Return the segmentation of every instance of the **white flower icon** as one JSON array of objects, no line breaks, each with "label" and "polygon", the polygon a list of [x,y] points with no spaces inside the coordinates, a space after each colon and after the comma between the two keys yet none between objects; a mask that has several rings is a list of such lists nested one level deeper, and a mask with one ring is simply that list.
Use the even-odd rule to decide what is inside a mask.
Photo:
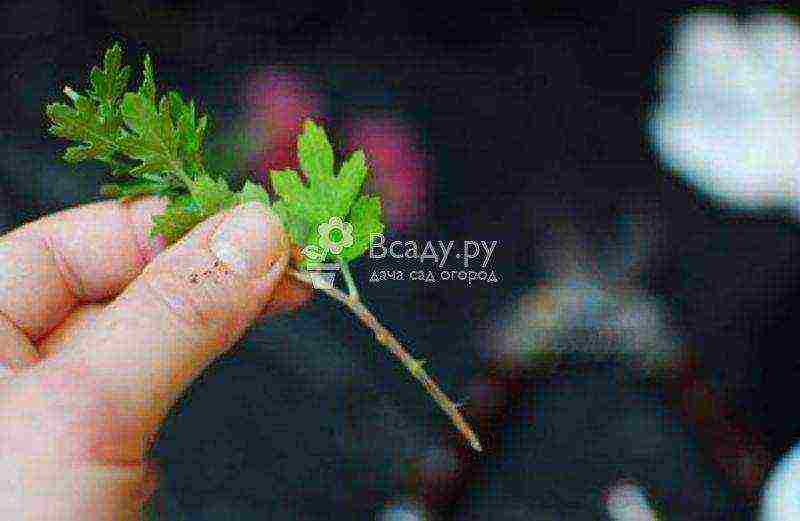
[{"label": "white flower icon", "polygon": [[353,230],[352,224],[344,221],[339,217],[334,216],[330,218],[327,223],[323,223],[318,226],[318,231],[320,238],[319,243],[322,249],[326,250],[335,255],[339,254],[346,248],[350,247],[354,243]]}]

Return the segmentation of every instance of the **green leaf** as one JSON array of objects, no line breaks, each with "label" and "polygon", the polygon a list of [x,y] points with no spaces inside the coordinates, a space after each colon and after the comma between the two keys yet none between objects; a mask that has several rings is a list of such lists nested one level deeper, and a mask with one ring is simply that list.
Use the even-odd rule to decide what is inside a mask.
[{"label": "green leaf", "polygon": [[106,151],[106,149],[93,143],[81,146],[71,146],[66,149],[63,155],[64,160],[69,163],[77,163],[94,158]]},{"label": "green leaf", "polygon": [[171,115],[171,108],[168,96],[163,96],[160,101],[158,118],[161,138],[168,151],[170,156],[172,157],[177,155],[178,139],[178,132],[174,125]]},{"label": "green leaf", "polygon": [[358,218],[366,233],[346,254],[348,261],[363,254],[369,244],[369,232],[381,233],[383,229],[380,219],[380,201],[376,198],[365,200],[354,206],[368,173],[364,151],[355,151],[342,165],[338,175],[334,175],[334,163],[333,152],[325,131],[311,120],[304,122],[304,130],[298,139],[298,155],[302,169],[307,179],[307,183],[303,182],[297,172],[290,170],[271,171],[271,179],[274,190],[281,199],[272,206],[280,215],[294,242],[301,246],[319,244],[318,226],[329,221],[333,216],[345,220],[354,208],[353,217]]},{"label": "green leaf", "polygon": [[109,136],[102,117],[99,112],[97,104],[88,97],[82,96],[70,90],[73,101],[72,107],[62,103],[53,103],[47,106],[46,113],[52,124],[49,130],[54,135],[76,141],[84,145],[80,150],[67,151],[65,157],[71,162],[75,162],[110,155],[114,148],[114,141]]},{"label": "green leaf", "polygon": [[102,70],[95,66],[90,73],[90,80],[92,87],[90,94],[96,101],[107,104],[111,109],[127,87],[130,75],[130,66],[122,67],[122,47],[117,43],[106,51]]},{"label": "green leaf", "polygon": [[164,213],[153,218],[154,226],[151,232],[151,236],[163,236],[170,244],[190,231],[194,226],[222,210],[229,208],[236,204],[239,199],[229,188],[225,180],[221,178],[215,180],[206,175],[198,178],[191,188],[191,193],[178,196],[172,199]]},{"label": "green leaf", "polygon": [[172,111],[172,115],[173,119],[177,121],[179,119],[188,111],[189,105],[185,103],[178,91],[170,91],[167,95],[170,101],[170,107]]},{"label": "green leaf", "polygon": [[141,165],[131,170],[131,175],[140,176],[146,173],[157,173],[172,172],[178,174],[183,172],[183,167],[176,150],[177,134],[171,119],[168,98],[163,97],[158,109],[149,103],[141,94],[133,93],[126,93],[122,100],[121,113],[125,123],[132,132],[125,132],[120,135],[117,142],[119,149],[131,158],[141,161]]},{"label": "green leaf", "polygon": [[123,98],[121,108],[121,112],[126,125],[134,132],[142,135],[156,132],[155,126],[158,114],[155,105],[150,103],[142,94],[132,93],[126,93]]},{"label": "green leaf", "polygon": [[156,216],[152,218],[154,225],[150,233],[151,237],[160,236],[164,237],[168,244],[175,242],[198,224],[204,220],[203,215],[192,196],[188,194],[184,194],[171,200],[164,213]]},{"label": "green leaf", "polygon": [[285,202],[286,210],[294,216],[308,221],[312,223],[319,223],[326,222],[333,214],[331,209],[333,201],[333,193],[329,190],[321,190],[304,185],[297,173],[293,170],[271,171],[272,184],[276,193]]},{"label": "green leaf", "polygon": [[304,121],[304,130],[298,139],[298,155],[301,167],[309,180],[314,179],[320,181],[324,180],[327,181],[333,177],[334,159],[333,151],[326,134],[323,128],[317,125],[311,120]]},{"label": "green leaf", "polygon": [[117,198],[123,201],[146,195],[161,195],[165,196],[176,195],[176,190],[174,186],[165,183],[161,181],[157,181],[146,179],[136,179],[132,180],[101,185],[101,194],[107,197],[112,197]]},{"label": "green leaf", "polygon": [[362,256],[369,248],[375,235],[383,234],[385,227],[382,221],[382,211],[380,197],[362,195],[355,203],[348,217],[348,221],[352,224],[354,241],[352,246],[345,248],[339,256],[341,260],[348,262]]},{"label": "green leaf", "polygon": [[279,200],[273,203],[272,208],[280,218],[286,230],[289,234],[293,242],[301,248],[307,245],[311,229],[311,225],[309,221],[294,213],[289,210],[287,202],[283,200]]},{"label": "green leaf", "polygon": [[147,101],[154,107],[156,103],[156,88],[154,76],[154,71],[151,59],[149,54],[145,56],[143,64],[143,74],[142,81],[139,88],[138,93],[143,99]]},{"label": "green leaf", "polygon": [[205,138],[206,134],[209,127],[209,119],[207,115],[203,115],[203,116],[199,118],[196,128],[196,132],[197,138],[201,143]]},{"label": "green leaf", "polygon": [[250,180],[246,180],[244,186],[238,194],[238,204],[242,204],[253,201],[262,203],[265,207],[270,208],[270,202],[269,195],[267,192],[262,186],[251,182]]},{"label": "green leaf", "polygon": [[127,88],[130,76],[130,66],[122,67],[122,46],[116,44],[106,51],[102,69],[95,66],[90,73],[90,80],[91,88],[88,93],[88,97],[98,103],[98,111],[104,131],[109,135],[113,135],[120,127],[122,123],[119,113],[119,99]]},{"label": "green leaf", "polygon": [[[52,134],[76,142],[76,146],[68,147],[63,158],[72,164],[94,159],[112,166],[111,174],[139,177],[151,174],[159,174],[165,179],[171,175],[189,183],[190,176],[185,172],[202,170],[197,157],[186,157],[181,153],[188,150],[192,156],[199,150],[204,129],[196,129],[193,103],[185,104],[178,94],[162,98],[160,104],[156,106],[156,87],[152,63],[149,56],[145,57],[141,83],[137,92],[127,92],[131,68],[122,64],[122,46],[116,43],[105,52],[102,68],[94,66],[89,75],[90,85],[86,94],[82,94],[69,87],[64,87],[64,92],[73,105],[54,103],[47,106],[46,114],[52,124],[49,129]],[[128,164],[121,155],[134,160],[134,164]]]},{"label": "green leaf", "polygon": [[359,193],[368,173],[364,151],[357,150],[346,160],[342,166],[337,182],[339,189],[339,201],[341,201],[341,211],[347,211],[352,205]]},{"label": "green leaf", "polygon": [[198,208],[205,218],[210,216],[223,209],[233,206],[237,200],[235,195],[230,189],[224,179],[220,177],[216,181],[206,174],[198,178],[190,189],[193,198]]}]

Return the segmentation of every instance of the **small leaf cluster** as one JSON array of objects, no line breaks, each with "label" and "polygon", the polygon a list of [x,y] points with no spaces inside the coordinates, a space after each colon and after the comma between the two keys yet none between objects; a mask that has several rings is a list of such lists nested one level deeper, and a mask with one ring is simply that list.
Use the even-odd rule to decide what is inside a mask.
[{"label": "small leaf cluster", "polygon": [[50,132],[55,135],[79,143],[67,148],[63,156],[68,163],[95,160],[107,165],[114,182],[103,186],[103,194],[125,200],[145,195],[160,195],[169,197],[169,203],[164,213],[155,217],[151,234],[173,242],[203,220],[219,211],[244,201],[257,200],[269,205],[269,197],[264,189],[248,181],[238,194],[232,191],[223,177],[207,174],[203,161],[203,145],[209,125],[208,116],[198,114],[194,101],[185,101],[178,91],[171,91],[158,97],[152,61],[148,55],[144,60],[141,81],[136,91],[128,91],[131,68],[122,64],[122,47],[117,43],[106,51],[102,69],[96,66],[91,70],[89,87],[84,94],[67,87],[63,90],[71,104],[53,103],[46,106],[46,114],[51,123]]},{"label": "small leaf cluster", "polygon": [[[69,164],[93,160],[107,165],[114,182],[102,187],[105,195],[125,200],[146,195],[167,196],[169,203],[163,214],[155,216],[151,234],[173,242],[209,216],[243,202],[256,201],[270,207],[270,197],[264,188],[249,181],[238,191],[233,191],[223,176],[209,174],[204,164],[203,146],[209,127],[209,117],[198,114],[194,101],[185,101],[179,92],[171,91],[159,97],[152,62],[149,56],[145,56],[140,83],[135,91],[128,91],[131,67],[122,65],[122,47],[117,43],[106,51],[102,66],[91,69],[89,87],[84,94],[65,86],[64,92],[71,103],[51,103],[46,108],[52,134],[78,143],[67,148],[63,157]],[[272,205],[297,247],[320,246],[319,226],[335,217],[351,223],[353,230],[353,244],[341,251],[336,260],[347,263],[361,256],[368,248],[372,235],[384,232],[380,197],[361,194],[369,170],[364,152],[359,150],[351,154],[335,173],[333,149],[324,129],[308,119],[297,142],[297,153],[305,182],[297,171],[288,169],[271,172],[272,186],[279,199]]]}]

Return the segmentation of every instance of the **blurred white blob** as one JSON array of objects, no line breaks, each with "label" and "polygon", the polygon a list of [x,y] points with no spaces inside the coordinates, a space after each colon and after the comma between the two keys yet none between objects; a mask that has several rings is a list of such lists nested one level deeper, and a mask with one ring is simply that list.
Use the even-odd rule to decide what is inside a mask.
[{"label": "blurred white blob", "polygon": [[632,483],[622,483],[616,485],[607,491],[605,498],[605,505],[610,518],[614,521],[657,521],[658,517],[650,505],[646,494],[642,487]]},{"label": "blurred white blob", "polygon": [[678,353],[681,340],[679,335],[671,326],[671,312],[662,300],[644,292],[645,291],[626,291],[619,295],[618,307],[608,323],[609,330],[626,349],[627,360],[631,367],[647,372],[663,368],[664,363],[675,357]]},{"label": "blurred white blob", "polygon": [[748,209],[779,207],[800,211],[800,187],[798,183],[800,167],[800,26],[791,18],[775,14],[755,16],[741,23],[732,16],[704,14],[684,17],[676,28],[673,49],[660,72],[659,82],[662,88],[659,105],[654,108],[648,124],[650,137],[663,160],[680,175],[705,192],[725,202]]},{"label": "blurred white blob", "polygon": [[412,500],[408,500],[389,505],[381,512],[377,518],[380,521],[428,521],[429,517],[420,505]]},{"label": "blurred white blob", "polygon": [[[640,290],[629,288],[611,288],[601,285],[599,281],[580,275],[571,275],[542,285],[520,297],[498,322],[494,340],[488,348],[492,356],[516,367],[524,367],[541,361],[551,355],[561,355],[578,351],[592,355],[613,355],[635,369],[652,376],[664,369],[679,351],[679,337],[669,325],[670,312],[662,302]],[[574,342],[571,338],[582,333],[593,336],[594,340]]]},{"label": "blurred white blob", "polygon": [[526,367],[549,362],[553,358],[576,352],[605,358],[610,355],[647,376],[655,376],[669,367],[679,354],[681,347],[680,335],[671,325],[671,311],[667,304],[640,288],[642,273],[659,260],[661,225],[656,212],[632,201],[630,213],[621,215],[612,237],[605,238],[601,249],[595,253],[588,239],[572,228],[553,229],[545,243],[539,246],[551,274],[547,280],[523,294],[500,313],[490,330],[490,340],[487,344],[487,355],[505,366]]},{"label": "blurred white blob", "polygon": [[800,519],[800,444],[794,446],[788,454],[783,457],[773,469],[762,490],[758,521],[792,521]]}]

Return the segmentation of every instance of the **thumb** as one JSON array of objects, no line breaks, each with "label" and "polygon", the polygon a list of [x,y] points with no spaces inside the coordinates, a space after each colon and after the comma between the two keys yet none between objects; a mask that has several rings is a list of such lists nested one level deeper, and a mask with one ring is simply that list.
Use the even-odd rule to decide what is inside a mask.
[{"label": "thumb", "polygon": [[37,392],[43,393],[50,410],[68,411],[75,425],[60,428],[79,435],[61,437],[70,447],[59,444],[58,455],[110,462],[139,461],[146,453],[149,441],[170,408],[193,379],[215,358],[230,347],[259,315],[285,271],[288,259],[288,244],[279,220],[274,213],[258,203],[249,203],[204,221],[179,242],[157,257],[98,317],[91,330],[81,332],[74,348],[63,352],[39,365],[32,376]]}]

